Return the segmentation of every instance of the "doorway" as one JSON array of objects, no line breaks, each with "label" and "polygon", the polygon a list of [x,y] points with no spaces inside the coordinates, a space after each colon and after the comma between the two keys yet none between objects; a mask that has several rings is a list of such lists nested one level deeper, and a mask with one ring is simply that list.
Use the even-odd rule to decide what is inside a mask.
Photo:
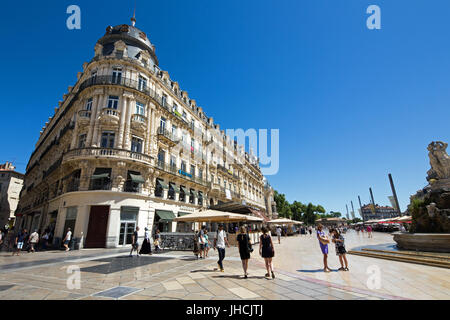
[{"label": "doorway", "polygon": [[106,248],[106,239],[109,216],[110,206],[91,206],[90,212],[88,229],[85,246],[87,248]]}]

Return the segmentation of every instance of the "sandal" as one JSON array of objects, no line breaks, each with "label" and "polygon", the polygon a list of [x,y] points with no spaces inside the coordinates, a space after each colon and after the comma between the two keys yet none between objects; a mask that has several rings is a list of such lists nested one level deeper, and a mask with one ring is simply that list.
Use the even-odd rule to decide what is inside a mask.
[{"label": "sandal", "polygon": [[349,268],[348,267],[343,270],[345,271],[349,271]]},{"label": "sandal", "polygon": [[339,271],[346,271],[345,268],[342,267],[337,270]]},{"label": "sandal", "polygon": [[273,271],[270,273],[272,274],[272,278],[275,279],[275,276]]},{"label": "sandal", "polygon": [[265,277],[270,277],[269,273],[267,273],[266,272]]}]

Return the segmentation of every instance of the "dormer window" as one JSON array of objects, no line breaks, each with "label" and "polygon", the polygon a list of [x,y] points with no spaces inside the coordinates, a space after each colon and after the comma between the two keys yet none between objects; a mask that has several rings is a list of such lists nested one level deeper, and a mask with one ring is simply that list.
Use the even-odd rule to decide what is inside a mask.
[{"label": "dormer window", "polygon": [[123,58],[124,52],[123,50],[116,50],[116,58],[120,59]]}]

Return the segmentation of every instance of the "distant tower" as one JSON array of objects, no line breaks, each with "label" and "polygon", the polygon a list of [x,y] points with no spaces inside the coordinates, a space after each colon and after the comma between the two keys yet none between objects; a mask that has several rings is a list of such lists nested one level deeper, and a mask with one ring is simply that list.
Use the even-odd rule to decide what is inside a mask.
[{"label": "distant tower", "polygon": [[136,11],[136,1],[135,4],[133,16],[131,19],[132,25],[134,28],[136,21],[135,15]]}]

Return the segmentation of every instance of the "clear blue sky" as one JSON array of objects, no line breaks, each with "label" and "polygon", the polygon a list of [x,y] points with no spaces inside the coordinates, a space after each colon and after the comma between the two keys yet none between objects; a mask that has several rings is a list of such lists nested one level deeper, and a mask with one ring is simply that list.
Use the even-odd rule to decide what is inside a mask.
[{"label": "clear blue sky", "polygon": [[[345,204],[352,200],[357,208],[357,194],[368,204],[371,185],[377,204],[388,204],[390,189],[387,174],[392,172],[403,211],[409,201],[409,196],[427,184],[425,178],[429,165],[426,147],[431,140],[450,141],[450,46],[448,17],[450,6],[449,0],[417,1],[348,0],[344,1],[310,0],[227,0],[165,1],[137,0],[137,27],[145,31],[155,46],[160,65],[223,128],[280,128],[280,169],[277,175],[269,177],[271,184],[291,200],[321,204],[329,211],[340,211],[345,214]],[[2,91],[0,123],[1,127],[0,162],[13,161],[23,173],[42,127],[69,86],[75,84],[77,72],[82,70],[82,63],[92,58],[96,41],[104,34],[107,26],[130,22],[134,1],[113,1],[59,0],[55,1],[9,1],[2,3],[0,18],[2,33],[0,87]],[[82,15],[82,30],[72,32],[66,28],[66,8],[72,4],[80,5]],[[366,8],[372,4],[380,5],[382,29],[371,31],[366,28]]]}]

